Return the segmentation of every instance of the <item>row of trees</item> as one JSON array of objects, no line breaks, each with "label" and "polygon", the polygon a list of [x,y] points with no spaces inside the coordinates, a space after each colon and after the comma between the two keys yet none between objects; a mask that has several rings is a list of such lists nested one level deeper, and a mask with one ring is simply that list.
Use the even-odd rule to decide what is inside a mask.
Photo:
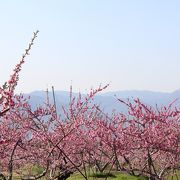
[{"label": "row of trees", "polygon": [[[175,173],[180,167],[180,130],[180,111],[171,104],[167,107],[158,108],[154,109],[143,104],[139,99],[123,101],[119,99],[116,99],[128,108],[128,114],[114,113],[109,115],[102,112],[100,107],[93,103],[93,97],[99,92],[108,87],[106,86],[93,90],[85,97],[80,95],[74,98],[71,91],[69,98],[70,99],[68,108],[62,107],[62,115],[57,114],[55,106],[50,104],[47,96],[47,102],[42,106],[32,109],[26,98],[21,95],[14,95],[14,89],[17,84],[19,72],[26,56],[29,52],[36,36],[38,32],[36,32],[20,63],[17,65],[11,78],[0,90],[1,97],[0,132],[0,176],[4,179],[12,179],[14,173],[18,174],[22,180],[34,179],[38,179],[44,176],[48,179],[56,179],[63,180],[70,176],[73,172],[77,171],[87,180],[89,177],[89,172],[97,171],[101,172],[115,170],[125,172],[135,176],[145,175],[152,179],[163,179],[168,173]],[[33,174],[32,168],[36,166],[42,169],[38,174]]]}]

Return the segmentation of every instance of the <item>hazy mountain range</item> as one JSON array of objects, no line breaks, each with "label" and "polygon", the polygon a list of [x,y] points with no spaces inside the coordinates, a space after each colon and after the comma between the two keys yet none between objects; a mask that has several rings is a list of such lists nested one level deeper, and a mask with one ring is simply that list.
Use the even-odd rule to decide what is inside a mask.
[{"label": "hazy mountain range", "polygon": [[[164,105],[167,105],[176,99],[178,99],[177,100],[174,105],[180,107],[180,90],[177,90],[171,93],[158,92],[148,91],[129,90],[127,91],[120,91],[103,93],[96,95],[93,101],[99,105],[104,112],[112,113],[112,110],[116,110],[118,112],[125,112],[127,108],[121,103],[116,99],[119,98],[123,100],[130,98],[128,99],[138,98],[143,102],[148,105],[155,106],[156,104],[160,107]],[[35,91],[28,94],[24,94],[31,97],[30,102],[31,103],[32,107],[36,107],[38,105],[43,105],[46,100],[47,95],[45,91]],[[55,91],[55,96],[58,112],[60,112],[62,106],[67,107],[69,102],[69,92],[67,91]],[[53,96],[52,92],[49,92],[49,100],[52,104],[53,102]],[[73,92],[73,96],[77,96],[78,94]],[[82,96],[84,96],[83,93]]]}]

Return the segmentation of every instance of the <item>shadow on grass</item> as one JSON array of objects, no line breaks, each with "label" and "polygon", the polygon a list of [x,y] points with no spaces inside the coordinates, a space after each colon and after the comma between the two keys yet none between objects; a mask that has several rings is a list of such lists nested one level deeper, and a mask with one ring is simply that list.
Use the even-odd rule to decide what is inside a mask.
[{"label": "shadow on grass", "polygon": [[92,174],[91,177],[102,178],[108,177],[115,178],[116,178],[116,175],[115,175],[111,173],[95,173],[97,174]]}]

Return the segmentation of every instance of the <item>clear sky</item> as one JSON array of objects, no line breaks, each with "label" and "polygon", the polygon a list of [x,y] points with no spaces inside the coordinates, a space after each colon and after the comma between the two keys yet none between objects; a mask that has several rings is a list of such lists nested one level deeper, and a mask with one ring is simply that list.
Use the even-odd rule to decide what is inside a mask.
[{"label": "clear sky", "polygon": [[0,3],[0,60],[0,84],[4,83],[8,79],[13,68],[18,61],[32,36],[32,32],[38,29],[40,32],[29,57],[20,74],[20,80],[17,88],[17,92],[30,92],[34,90],[43,90],[54,85],[56,90],[68,90],[72,83],[74,91],[84,92],[92,87],[96,87],[100,84],[106,84],[112,82],[107,91],[122,90],[147,90],[171,92],[180,88],[180,0],[27,0],[7,0]]}]

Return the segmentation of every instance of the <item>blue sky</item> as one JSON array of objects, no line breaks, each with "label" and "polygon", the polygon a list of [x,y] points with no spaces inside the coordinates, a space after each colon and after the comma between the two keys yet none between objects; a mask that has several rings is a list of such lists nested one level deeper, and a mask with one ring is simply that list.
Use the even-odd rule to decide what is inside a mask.
[{"label": "blue sky", "polygon": [[54,85],[56,90],[69,90],[71,83],[75,91],[87,92],[91,87],[95,88],[100,84],[112,83],[107,91],[122,90],[147,90],[171,92],[180,88],[180,10],[180,0],[157,0],[85,0],[14,0],[16,1],[7,0],[1,1],[0,10],[0,21],[1,25],[0,32],[0,71],[1,75],[0,82],[1,84],[7,80],[13,68],[18,61],[32,36],[32,32],[38,29],[40,32],[31,53],[23,67],[17,89],[17,92],[29,92],[35,90],[43,90]]}]

